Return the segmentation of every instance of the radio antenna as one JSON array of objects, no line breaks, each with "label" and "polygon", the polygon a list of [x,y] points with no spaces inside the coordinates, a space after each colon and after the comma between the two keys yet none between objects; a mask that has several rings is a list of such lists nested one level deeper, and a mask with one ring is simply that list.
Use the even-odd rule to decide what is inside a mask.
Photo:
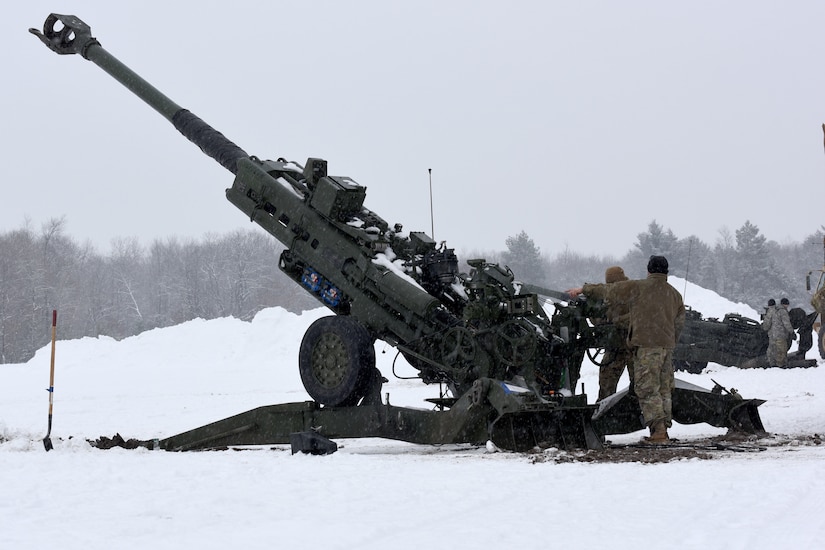
[{"label": "radio antenna", "polygon": [[431,238],[435,241],[434,230],[434,225],[433,206],[432,183],[432,169],[428,167],[429,177],[429,189],[430,203],[431,225]]},{"label": "radio antenna", "polygon": [[686,266],[685,271],[685,281],[683,295],[683,300],[685,299],[687,287],[689,269],[691,253],[693,240],[693,237],[689,237],[689,247]]}]

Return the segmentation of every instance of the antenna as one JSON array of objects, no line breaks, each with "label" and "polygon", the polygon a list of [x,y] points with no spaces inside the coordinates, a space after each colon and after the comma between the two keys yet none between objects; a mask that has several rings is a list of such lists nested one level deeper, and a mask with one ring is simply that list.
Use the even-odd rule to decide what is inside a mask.
[{"label": "antenna", "polygon": [[688,278],[690,260],[693,240],[693,237],[689,237],[689,247],[686,266],[685,275],[685,281],[683,295],[683,301],[685,300],[686,294]]},{"label": "antenna", "polygon": [[434,230],[434,225],[433,206],[432,183],[432,169],[428,167],[429,177],[429,187],[430,203],[431,225],[431,238],[435,241]]}]

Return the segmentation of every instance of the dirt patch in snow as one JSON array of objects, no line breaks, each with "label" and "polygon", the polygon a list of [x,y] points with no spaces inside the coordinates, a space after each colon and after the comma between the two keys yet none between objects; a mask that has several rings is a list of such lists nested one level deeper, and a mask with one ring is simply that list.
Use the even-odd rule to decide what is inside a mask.
[{"label": "dirt patch in snow", "polygon": [[771,448],[786,448],[790,450],[800,447],[822,445],[825,438],[819,434],[788,435],[782,434],[769,434],[761,436],[748,435],[744,436],[729,435],[697,440],[672,440],[670,444],[651,445],[642,443],[614,445],[608,442],[602,450],[561,451],[553,448],[543,449],[536,449],[530,453],[531,463],[544,463],[548,462],[563,463],[585,462],[596,463],[619,463],[634,462],[654,464],[689,459],[709,460],[723,458],[735,453],[749,453],[766,451]]}]

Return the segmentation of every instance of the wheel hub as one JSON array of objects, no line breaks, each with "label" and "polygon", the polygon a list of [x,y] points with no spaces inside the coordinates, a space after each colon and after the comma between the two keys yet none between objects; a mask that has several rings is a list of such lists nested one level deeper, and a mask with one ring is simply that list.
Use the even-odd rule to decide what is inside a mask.
[{"label": "wheel hub", "polygon": [[338,335],[331,333],[325,333],[321,337],[312,351],[312,372],[317,381],[325,388],[335,388],[341,384],[346,374],[347,356],[345,345],[343,341]]}]

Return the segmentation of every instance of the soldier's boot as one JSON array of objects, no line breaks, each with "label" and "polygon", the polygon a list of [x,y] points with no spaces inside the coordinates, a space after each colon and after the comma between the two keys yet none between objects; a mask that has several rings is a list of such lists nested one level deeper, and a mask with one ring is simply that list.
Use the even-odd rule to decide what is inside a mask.
[{"label": "soldier's boot", "polygon": [[642,443],[657,444],[669,443],[670,439],[667,432],[666,424],[664,420],[659,420],[654,422],[650,426],[650,436],[647,436],[642,439]]}]

